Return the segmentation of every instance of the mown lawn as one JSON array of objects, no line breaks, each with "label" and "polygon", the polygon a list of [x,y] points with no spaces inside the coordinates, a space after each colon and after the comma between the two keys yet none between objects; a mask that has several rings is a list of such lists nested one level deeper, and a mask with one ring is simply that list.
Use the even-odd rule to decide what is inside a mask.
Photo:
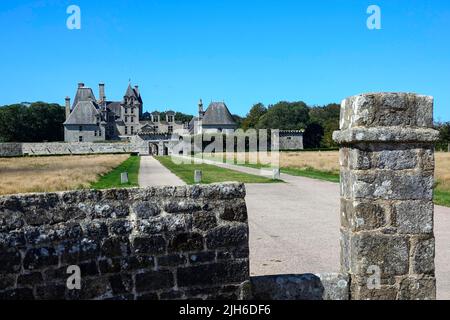
[{"label": "mown lawn", "polygon": [[170,156],[161,156],[156,158],[157,160],[186,183],[189,184],[194,184],[194,176],[195,170],[202,170],[202,183],[205,184],[234,181],[245,183],[267,183],[282,182],[279,180],[274,180],[269,178],[240,172],[207,164],[177,164],[173,162]]},{"label": "mown lawn", "polygon": [[[91,185],[91,189],[106,189],[115,188],[134,187],[138,186],[138,177],[140,166],[140,157],[133,155],[123,162],[117,167],[105,175],[101,176],[99,180]],[[128,172],[129,183],[125,184],[121,184],[121,173]]]}]

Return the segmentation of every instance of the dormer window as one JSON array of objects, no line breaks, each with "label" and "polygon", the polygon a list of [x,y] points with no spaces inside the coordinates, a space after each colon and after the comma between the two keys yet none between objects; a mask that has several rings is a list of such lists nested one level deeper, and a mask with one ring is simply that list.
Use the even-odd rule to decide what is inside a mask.
[{"label": "dormer window", "polygon": [[168,117],[168,122],[170,122],[170,123],[174,121],[174,116],[170,115]]}]

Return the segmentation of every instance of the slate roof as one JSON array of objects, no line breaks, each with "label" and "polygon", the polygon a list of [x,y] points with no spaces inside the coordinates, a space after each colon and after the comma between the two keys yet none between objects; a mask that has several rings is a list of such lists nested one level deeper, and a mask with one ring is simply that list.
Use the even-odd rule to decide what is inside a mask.
[{"label": "slate roof", "polygon": [[129,84],[127,90],[125,94],[125,97],[135,97],[141,104],[142,102],[142,100],[141,95],[139,89],[135,87],[134,89],[131,85],[132,84]]},{"label": "slate roof", "polygon": [[209,106],[204,115],[202,121],[202,125],[236,125],[235,121],[234,121],[232,116],[224,102],[212,102]]},{"label": "slate roof", "polygon": [[96,106],[94,102],[90,101],[79,101],[75,107],[64,124],[69,125],[93,125],[97,124],[97,116],[101,117],[101,115]]},{"label": "slate roof", "polygon": [[120,117],[121,115],[121,102],[113,102],[109,101],[111,102],[107,102],[106,106],[110,111],[114,112],[115,115]]},{"label": "slate roof", "polygon": [[91,88],[86,87],[82,87],[77,89],[77,92],[72,106],[72,110],[75,108],[78,103],[78,102],[85,101],[91,101],[95,102],[97,100],[96,99],[93,92]]},{"label": "slate roof", "polygon": [[131,84],[129,84],[127,90],[125,94],[125,97],[133,97],[137,98],[138,97],[135,91],[131,86]]}]

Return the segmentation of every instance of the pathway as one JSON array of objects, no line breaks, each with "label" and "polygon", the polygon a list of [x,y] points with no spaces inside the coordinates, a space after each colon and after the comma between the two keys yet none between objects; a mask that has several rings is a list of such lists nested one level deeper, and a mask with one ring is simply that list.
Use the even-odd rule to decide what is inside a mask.
[{"label": "pathway", "polygon": [[140,166],[139,177],[138,179],[140,187],[159,186],[175,186],[186,185],[183,181],[166,168],[157,160],[150,156],[142,156]]}]

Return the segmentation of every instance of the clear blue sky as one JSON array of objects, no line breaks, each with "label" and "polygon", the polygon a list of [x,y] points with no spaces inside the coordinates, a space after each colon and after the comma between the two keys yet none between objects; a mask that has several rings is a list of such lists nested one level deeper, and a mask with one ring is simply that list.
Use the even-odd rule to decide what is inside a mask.
[{"label": "clear blue sky", "polygon": [[[106,94],[109,99],[119,100],[125,92],[129,78],[141,88],[146,110],[171,109],[194,114],[199,97],[207,103],[212,100],[225,101],[233,113],[244,115],[255,102],[262,102],[267,105],[282,100],[302,100],[311,105],[317,105],[340,101],[347,96],[365,92],[382,91],[405,91],[433,95],[435,99],[435,119],[450,121],[450,1],[446,0],[308,0],[214,0],[102,1],[76,0],[20,1],[0,1],[0,48],[1,78],[0,105],[24,101],[41,100],[63,104],[65,95],[73,96],[78,82],[82,81],[96,90],[99,82],[106,82]],[[367,6],[377,4],[382,9],[382,30],[371,31],[366,28]],[[82,15],[82,30],[68,30],[66,26],[66,8],[72,4],[79,5]]]}]

